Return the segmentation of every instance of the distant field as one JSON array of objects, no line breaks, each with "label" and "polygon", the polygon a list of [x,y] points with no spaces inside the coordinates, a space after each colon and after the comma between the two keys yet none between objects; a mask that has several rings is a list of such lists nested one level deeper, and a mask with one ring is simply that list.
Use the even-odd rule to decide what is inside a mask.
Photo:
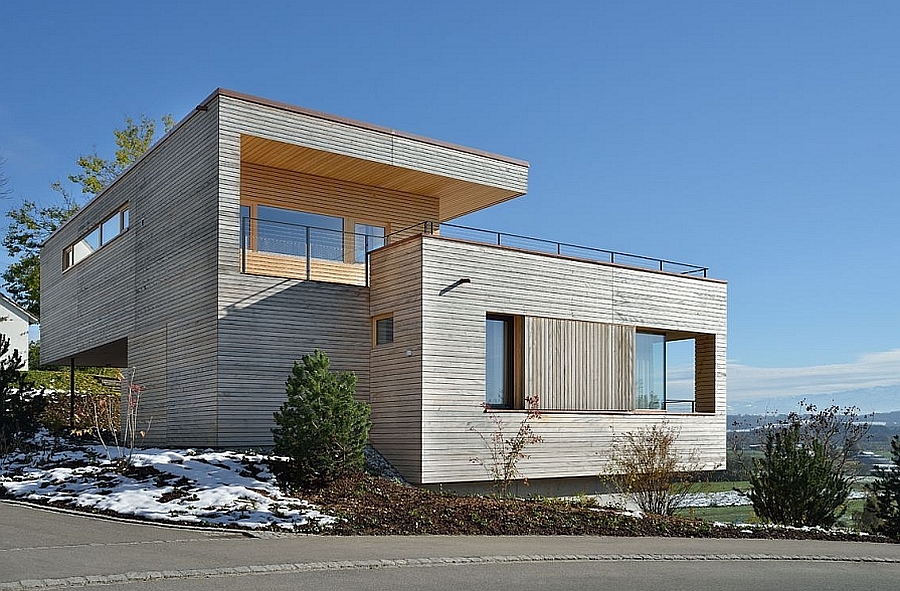
[{"label": "distant field", "polygon": [[[727,523],[746,524],[758,523],[758,519],[751,506],[747,504],[734,506],[711,506],[686,508],[678,511],[677,515],[701,519],[706,521]],[[694,492],[702,494],[727,492],[735,489],[746,490],[749,486],[748,481],[700,482]],[[865,503],[865,499],[851,499],[847,505],[847,509],[838,522],[839,526],[851,529],[856,528],[853,519],[854,514],[861,512]],[[855,491],[865,491],[865,485],[860,483],[853,487]]]}]

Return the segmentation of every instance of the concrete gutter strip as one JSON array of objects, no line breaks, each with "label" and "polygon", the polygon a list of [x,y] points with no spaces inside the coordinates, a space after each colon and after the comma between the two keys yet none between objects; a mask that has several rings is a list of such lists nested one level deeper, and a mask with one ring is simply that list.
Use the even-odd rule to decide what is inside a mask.
[{"label": "concrete gutter strip", "polygon": [[0,583],[0,591],[17,591],[31,589],[57,589],[131,582],[237,576],[324,571],[430,567],[464,564],[481,564],[549,562],[596,561],[785,561],[871,563],[900,564],[900,558],[891,558],[871,556],[733,554],[612,554],[568,555],[530,555],[388,559],[275,564],[199,569],[131,572],[118,574],[78,576],[65,578],[31,579]]}]

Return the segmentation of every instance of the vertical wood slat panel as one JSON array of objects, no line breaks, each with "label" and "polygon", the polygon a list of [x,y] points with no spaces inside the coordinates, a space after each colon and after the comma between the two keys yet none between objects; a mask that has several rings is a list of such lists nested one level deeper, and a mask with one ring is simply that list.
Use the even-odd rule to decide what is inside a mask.
[{"label": "vertical wood slat panel", "polygon": [[529,396],[537,396],[543,410],[629,410],[633,408],[633,367],[634,327],[571,320],[530,317],[526,319],[527,328],[526,365],[526,387]]}]

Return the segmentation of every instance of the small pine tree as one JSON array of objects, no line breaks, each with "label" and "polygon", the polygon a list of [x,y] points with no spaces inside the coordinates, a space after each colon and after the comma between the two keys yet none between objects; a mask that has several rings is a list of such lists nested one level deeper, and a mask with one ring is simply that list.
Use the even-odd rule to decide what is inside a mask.
[{"label": "small pine tree", "polygon": [[875,527],[877,532],[896,539],[900,539],[900,436],[896,435],[891,439],[891,466],[887,468],[879,466],[874,470],[876,477],[871,486],[871,491],[874,497],[874,503],[877,520]]},{"label": "small pine tree", "polygon": [[848,473],[837,468],[837,460],[829,454],[826,445],[818,439],[803,439],[801,425],[797,422],[786,426],[769,428],[765,436],[763,457],[753,459],[749,480],[750,488],[747,494],[757,516],[766,521],[789,526],[812,526],[831,527],[844,512],[846,500],[849,496],[853,479]]},{"label": "small pine tree", "polygon": [[364,449],[368,438],[370,409],[367,404],[354,399],[356,376],[351,372],[340,373],[329,371],[330,362],[326,354],[318,349],[294,363],[292,373],[286,383],[287,400],[274,415],[276,427],[272,429],[275,454],[288,457],[278,473],[283,484],[325,483],[347,474],[361,471],[364,466]]}]

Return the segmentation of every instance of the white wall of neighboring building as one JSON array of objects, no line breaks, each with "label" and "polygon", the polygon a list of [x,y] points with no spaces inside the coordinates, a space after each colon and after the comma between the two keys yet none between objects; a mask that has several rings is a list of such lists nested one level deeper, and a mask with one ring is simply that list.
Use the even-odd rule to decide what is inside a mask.
[{"label": "white wall of neighboring building", "polygon": [[4,297],[0,297],[0,331],[10,342],[9,350],[3,359],[8,358],[14,350],[18,350],[24,363],[23,370],[28,370],[29,328],[31,317],[18,306]]}]

